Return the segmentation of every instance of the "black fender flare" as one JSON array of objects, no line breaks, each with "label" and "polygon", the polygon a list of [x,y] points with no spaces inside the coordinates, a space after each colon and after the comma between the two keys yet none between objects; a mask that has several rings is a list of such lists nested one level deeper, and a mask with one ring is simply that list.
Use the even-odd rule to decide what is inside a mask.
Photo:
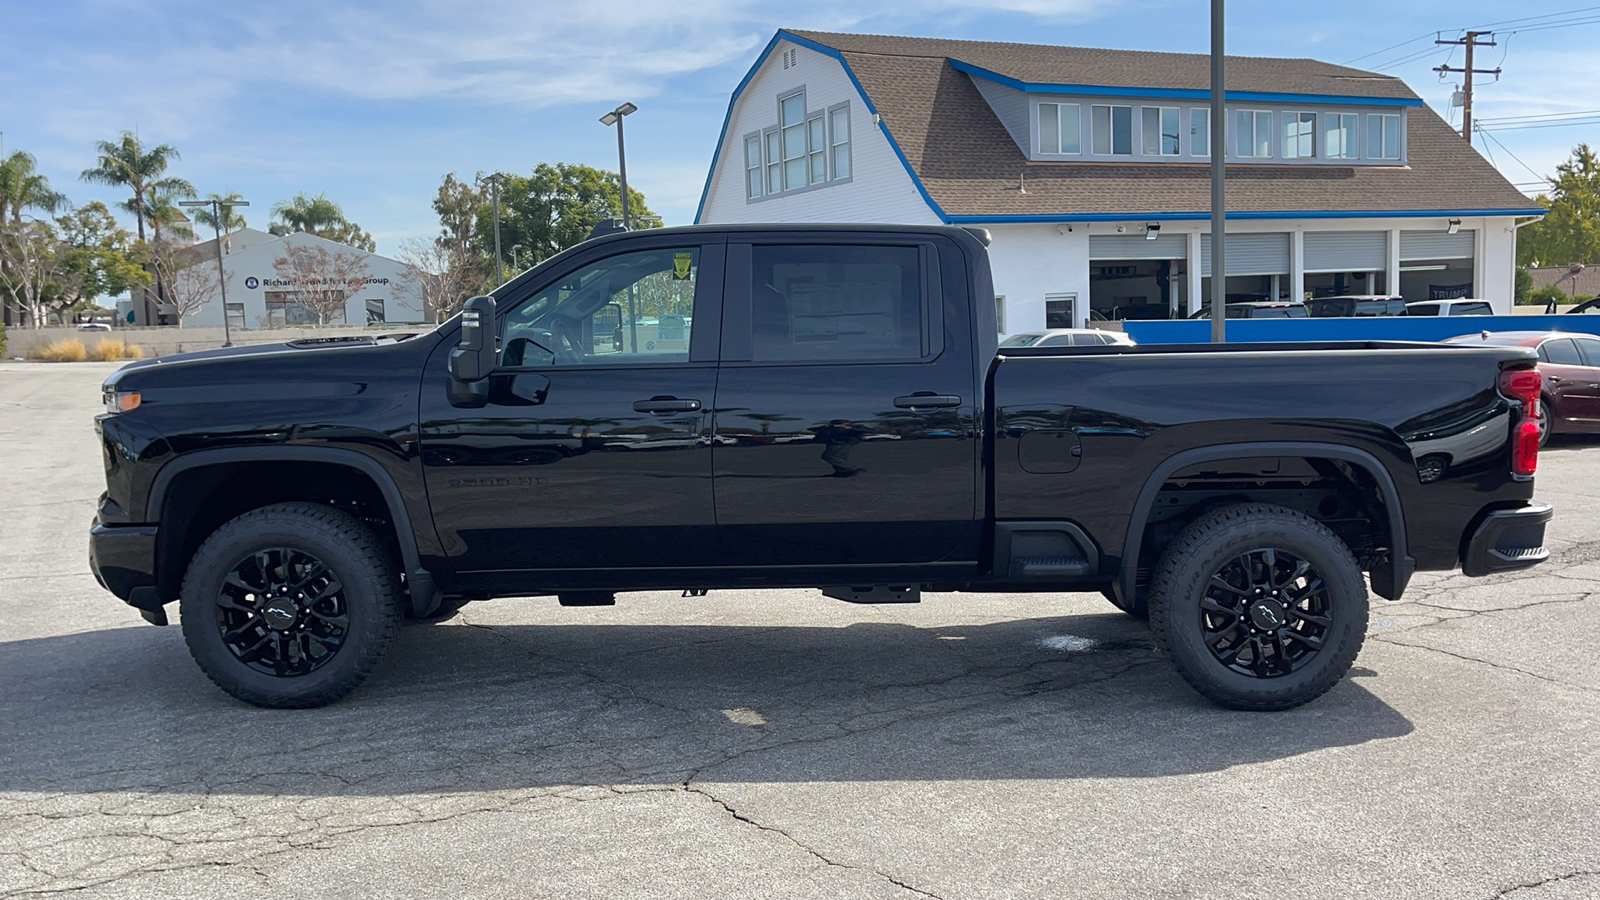
[{"label": "black fender flare", "polygon": [[152,521],[158,521],[169,489],[174,479],[184,472],[220,464],[255,462],[316,462],[343,466],[360,471],[372,480],[383,497],[396,533],[414,614],[427,615],[437,604],[440,595],[432,574],[422,567],[415,530],[400,490],[389,471],[374,458],[353,450],[333,447],[289,445],[271,445],[206,449],[180,455],[164,465],[153,479],[146,501],[146,515]]},{"label": "black fender flare", "polygon": [[1180,452],[1166,459],[1151,472],[1138,495],[1128,526],[1122,550],[1117,585],[1123,598],[1132,598],[1136,590],[1138,566],[1146,524],[1157,494],[1172,473],[1188,466],[1215,460],[1288,456],[1336,459],[1361,468],[1373,478],[1384,501],[1390,525],[1391,565],[1371,572],[1374,591],[1389,600],[1398,600],[1415,569],[1415,561],[1407,553],[1408,545],[1403,508],[1398,490],[1388,469],[1372,453],[1349,446],[1311,442],[1251,442],[1197,448]]}]

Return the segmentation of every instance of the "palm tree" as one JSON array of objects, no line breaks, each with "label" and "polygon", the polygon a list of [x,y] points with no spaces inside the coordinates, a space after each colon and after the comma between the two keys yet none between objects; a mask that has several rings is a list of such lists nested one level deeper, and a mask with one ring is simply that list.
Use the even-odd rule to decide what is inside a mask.
[{"label": "palm tree", "polygon": [[293,232],[306,232],[326,236],[324,232],[338,231],[350,224],[339,204],[326,198],[325,192],[313,198],[302,192],[296,194],[292,200],[277,203],[272,208],[272,213],[276,220],[271,230],[275,234],[287,234]]},{"label": "palm tree", "polygon": [[[133,132],[124,131],[119,142],[97,141],[97,164],[95,168],[84,170],[80,177],[86,182],[131,188],[133,196],[120,205],[135,216],[139,242],[143,244],[146,240],[147,203],[152,196],[179,194],[192,197],[196,193],[194,187],[184,179],[163,175],[170,163],[181,156],[171,145],[163,144],[147,149]],[[144,298],[147,322],[150,318],[148,289],[141,289]]]},{"label": "palm tree", "polygon": [[[151,224],[153,240],[158,243],[162,242],[164,228],[167,236],[192,241],[197,237],[189,224],[189,219],[177,201],[181,198],[192,198],[196,193],[191,189],[163,189],[152,185],[144,202],[144,214]],[[163,179],[163,181],[181,181],[181,179]]]},{"label": "palm tree", "polygon": [[12,224],[21,225],[22,210],[26,208],[38,208],[52,213],[58,211],[68,203],[65,195],[51,189],[47,177],[36,172],[36,160],[32,155],[22,151],[16,151],[0,161],[0,225],[9,217]]},{"label": "palm tree", "polygon": [[124,131],[119,142],[101,141],[97,143],[97,166],[80,174],[83,181],[111,186],[126,186],[133,191],[132,197],[121,205],[135,216],[139,241],[146,240],[145,224],[147,220],[146,205],[150,192],[181,193],[185,196],[195,196],[195,189],[187,180],[174,177],[161,177],[171,162],[182,158],[172,145],[162,144],[147,150],[134,133]]},{"label": "palm tree", "polygon": [[224,237],[231,235],[231,231],[244,228],[247,224],[245,217],[229,204],[240,202],[244,199],[241,194],[231,191],[225,194],[211,193],[205,199],[217,201],[221,212],[220,218],[214,210],[218,207],[201,207],[194,210],[193,219],[196,225],[222,232]]}]

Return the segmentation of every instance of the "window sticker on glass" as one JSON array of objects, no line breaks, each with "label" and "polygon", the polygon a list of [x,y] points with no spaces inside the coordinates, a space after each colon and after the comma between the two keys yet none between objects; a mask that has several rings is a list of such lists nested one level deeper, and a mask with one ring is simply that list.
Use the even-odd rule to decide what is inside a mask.
[{"label": "window sticker on glass", "polygon": [[689,252],[679,252],[674,254],[674,262],[673,279],[681,281],[686,280],[690,277],[690,271],[693,258],[693,253]]}]

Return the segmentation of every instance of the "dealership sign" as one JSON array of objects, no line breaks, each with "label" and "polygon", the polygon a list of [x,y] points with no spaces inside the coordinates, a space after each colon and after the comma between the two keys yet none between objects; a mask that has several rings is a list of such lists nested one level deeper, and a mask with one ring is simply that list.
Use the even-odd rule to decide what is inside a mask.
[{"label": "dealership sign", "polygon": [[[273,278],[261,279],[254,276],[250,276],[245,279],[244,284],[247,289],[255,290],[263,286],[270,287],[295,287],[305,285],[313,285],[322,283],[320,279],[311,278],[303,281],[290,279]],[[352,286],[357,285],[388,285],[392,281],[388,278],[369,277],[362,279],[352,279],[348,284]]]}]

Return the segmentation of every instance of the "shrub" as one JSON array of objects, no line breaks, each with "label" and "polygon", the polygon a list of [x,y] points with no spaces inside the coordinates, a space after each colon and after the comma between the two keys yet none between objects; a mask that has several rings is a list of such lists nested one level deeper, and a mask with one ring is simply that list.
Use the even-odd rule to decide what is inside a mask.
[{"label": "shrub", "polygon": [[1558,287],[1553,285],[1529,291],[1524,305],[1533,305],[1546,306],[1553,301],[1557,304],[1562,305],[1568,304],[1570,301],[1566,294]]},{"label": "shrub", "polygon": [[28,354],[28,358],[60,362],[82,362],[88,358],[88,354],[82,342],[74,337],[50,342],[32,349]]},{"label": "shrub", "polygon": [[127,343],[125,339],[101,339],[89,353],[90,358],[97,361],[112,361],[124,359],[138,359],[143,358],[143,352],[141,347]]},{"label": "shrub", "polygon": [[0,358],[4,358],[6,347],[6,332],[3,323],[0,323]]}]

